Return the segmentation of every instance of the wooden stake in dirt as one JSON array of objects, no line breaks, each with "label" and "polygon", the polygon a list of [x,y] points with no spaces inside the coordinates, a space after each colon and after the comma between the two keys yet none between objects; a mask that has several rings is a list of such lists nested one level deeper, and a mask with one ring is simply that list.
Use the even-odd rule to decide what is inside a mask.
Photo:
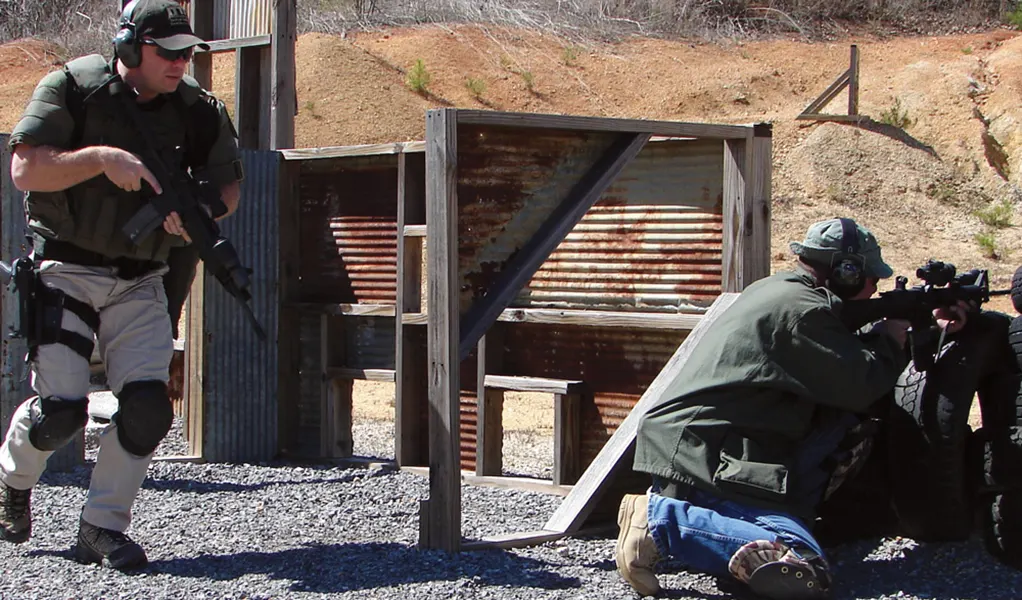
[{"label": "wooden stake in dirt", "polygon": [[[859,68],[859,58],[857,45],[851,45],[850,62],[850,67],[835,80],[824,92],[804,109],[795,119],[800,120],[842,121],[851,122],[858,122],[864,118],[858,114]],[[846,86],[848,90],[848,115],[820,113],[820,110],[836,97]]]}]

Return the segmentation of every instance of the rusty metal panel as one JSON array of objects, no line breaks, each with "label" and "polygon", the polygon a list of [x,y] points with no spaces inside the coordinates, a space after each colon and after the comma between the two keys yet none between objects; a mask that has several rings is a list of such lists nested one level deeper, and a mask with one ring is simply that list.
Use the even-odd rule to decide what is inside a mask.
[{"label": "rusty metal panel", "polygon": [[397,158],[393,155],[302,160],[300,171],[299,195],[300,213],[300,301],[309,302],[381,304],[395,304],[397,269]]},{"label": "rusty metal panel", "polygon": [[273,0],[214,0],[214,39],[218,40],[240,38],[272,34]]},{"label": "rusty metal panel", "polygon": [[224,236],[233,242],[243,265],[251,269],[251,306],[268,335],[267,341],[259,340],[234,298],[212,279],[206,282],[202,306],[204,322],[203,376],[203,457],[210,461],[258,461],[272,459],[277,453],[277,315],[279,216],[277,192],[280,157],[279,152],[243,150],[242,157],[246,175],[239,210],[221,223]]},{"label": "rusty metal panel", "polygon": [[580,326],[555,326],[539,324],[517,324],[504,329],[504,356],[500,374],[584,380],[592,393],[592,398],[585,400],[581,408],[581,456],[583,469],[592,461],[687,335],[686,331],[653,329],[603,328]]},{"label": "rusty metal panel", "polygon": [[[648,144],[560,245],[513,302],[511,306],[673,312],[709,306],[721,290],[723,153],[720,141],[668,140]],[[462,311],[472,300],[482,295],[510,259],[528,240],[612,141],[611,135],[576,132],[463,127],[459,129],[458,180],[459,212],[459,267]]]}]

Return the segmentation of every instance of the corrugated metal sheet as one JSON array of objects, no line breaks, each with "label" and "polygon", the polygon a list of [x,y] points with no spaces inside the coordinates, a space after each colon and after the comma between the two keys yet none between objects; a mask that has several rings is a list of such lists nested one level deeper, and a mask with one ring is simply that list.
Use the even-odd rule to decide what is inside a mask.
[{"label": "corrugated metal sheet", "polygon": [[[653,329],[601,328],[578,326],[555,326],[536,324],[516,324],[504,329],[505,351],[500,374],[543,377],[584,381],[595,394],[591,400],[583,402],[581,409],[581,455],[583,469],[592,461],[687,335],[686,331]],[[520,348],[528,348],[529,352],[521,352]]]},{"label": "corrugated metal sheet", "polygon": [[252,308],[268,335],[266,342],[259,341],[235,299],[210,277],[206,281],[203,308],[205,341],[204,356],[203,456],[208,460],[233,462],[269,460],[277,453],[277,312],[279,219],[278,194],[279,152],[242,150],[242,158],[246,174],[239,211],[222,222],[223,234],[235,245],[242,263],[252,270],[251,282]]},{"label": "corrugated metal sheet", "polygon": [[300,185],[300,301],[311,302],[392,304],[396,302],[397,249],[397,158],[392,155],[304,161],[301,166]]},{"label": "corrugated metal sheet", "polygon": [[249,37],[270,34],[272,30],[273,0],[214,0],[214,39],[228,39]]},{"label": "corrugated metal sheet", "polygon": [[[723,151],[720,141],[672,141],[649,143],[565,239],[519,295],[513,306],[674,312],[683,309],[708,306],[721,289]],[[462,279],[461,307],[464,312],[473,297],[481,296],[510,258],[529,240],[614,139],[610,134],[464,127],[459,130],[459,273]]]}]

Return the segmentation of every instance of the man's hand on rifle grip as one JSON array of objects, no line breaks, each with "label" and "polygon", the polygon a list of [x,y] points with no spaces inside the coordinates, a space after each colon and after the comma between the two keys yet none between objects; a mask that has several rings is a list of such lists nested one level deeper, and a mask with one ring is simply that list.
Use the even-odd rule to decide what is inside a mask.
[{"label": "man's hand on rifle grip", "polygon": [[171,211],[164,220],[163,226],[165,231],[173,235],[177,235],[183,237],[187,242],[191,243],[191,239],[184,228],[182,220],[176,211]]},{"label": "man's hand on rifle grip", "polygon": [[958,300],[956,305],[945,307],[941,307],[934,309],[933,314],[938,326],[948,334],[958,333],[967,324],[967,313],[976,309],[974,305],[964,300]]}]

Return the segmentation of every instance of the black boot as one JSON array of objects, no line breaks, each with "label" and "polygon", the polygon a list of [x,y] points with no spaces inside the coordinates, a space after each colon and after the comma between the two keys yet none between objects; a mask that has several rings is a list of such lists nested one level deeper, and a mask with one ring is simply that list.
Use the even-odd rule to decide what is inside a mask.
[{"label": "black boot", "polygon": [[22,543],[27,541],[31,534],[31,510],[30,506],[31,494],[31,489],[25,490],[13,489],[0,481],[0,538],[13,543]]},{"label": "black boot", "polygon": [[77,542],[74,551],[74,557],[78,562],[88,564],[100,564],[119,570],[131,570],[143,568],[148,564],[147,557],[143,548],[123,533],[95,526],[81,519]]}]

